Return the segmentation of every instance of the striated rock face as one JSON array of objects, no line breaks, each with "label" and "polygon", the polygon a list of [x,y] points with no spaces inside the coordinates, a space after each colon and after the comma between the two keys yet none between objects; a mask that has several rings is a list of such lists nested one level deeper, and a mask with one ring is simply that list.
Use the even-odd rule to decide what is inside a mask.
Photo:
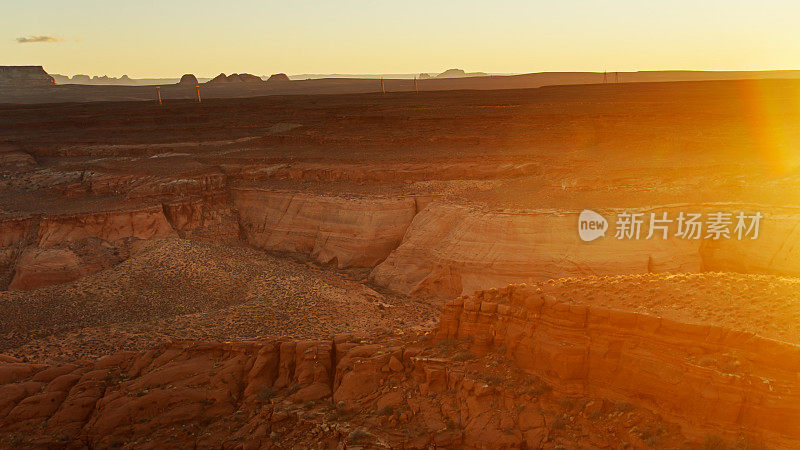
[{"label": "striated rock face", "polygon": [[371,272],[371,279],[377,284],[397,292],[436,297],[447,297],[517,282],[536,281],[569,276],[659,272],[695,272],[701,269],[702,263],[696,242],[677,240],[638,240],[620,241],[608,237],[589,243],[582,242],[577,233],[577,214],[554,211],[511,213],[485,213],[461,207],[432,204],[415,216],[400,246]]},{"label": "striated rock face", "polygon": [[[539,286],[510,286],[500,290],[483,291],[448,302],[444,308],[438,333],[441,339],[456,338],[470,340],[473,352],[483,352],[502,347],[518,366],[529,373],[538,375],[565,393],[620,398],[661,413],[683,424],[683,430],[698,435],[710,432],[723,432],[732,436],[740,432],[756,433],[769,447],[796,448],[800,443],[800,392],[796,372],[800,359],[800,349],[794,344],[763,338],[750,332],[738,331],[711,324],[697,324],[641,313],[594,305],[590,298],[587,302],[559,300]],[[717,365],[714,361],[727,361],[731,363]]]},{"label": "striated rock face", "polygon": [[124,238],[130,238],[149,239],[174,235],[174,231],[168,223],[161,207],[152,207],[144,209],[129,211],[117,211],[92,213],[70,216],[62,216],[44,217],[41,221],[38,232],[38,243],[39,247],[47,248],[58,244],[73,242],[89,237],[94,237],[108,241],[114,241]]},{"label": "striated rock face", "polygon": [[56,84],[54,79],[44,71],[43,66],[0,66],[0,86],[47,86]]},{"label": "striated rock face", "polygon": [[418,209],[414,198],[377,199],[361,200],[300,194],[281,193],[255,189],[232,189],[233,203],[239,212],[242,230],[248,243],[257,247],[268,250],[306,253],[322,264],[334,264],[340,268],[355,266],[370,267],[385,259],[398,244]]}]

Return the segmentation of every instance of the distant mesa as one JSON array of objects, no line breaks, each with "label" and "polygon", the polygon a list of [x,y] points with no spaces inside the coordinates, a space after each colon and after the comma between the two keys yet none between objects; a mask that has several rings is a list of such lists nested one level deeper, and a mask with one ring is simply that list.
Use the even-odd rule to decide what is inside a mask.
[{"label": "distant mesa", "polygon": [[228,81],[233,82],[263,82],[262,78],[251,74],[244,73],[240,74],[233,74],[228,76]]},{"label": "distant mesa", "polygon": [[210,83],[223,83],[228,82],[228,78],[226,74],[222,73],[220,74],[209,81],[207,82]]},{"label": "distant mesa", "polygon": [[178,83],[180,85],[189,85],[194,86],[198,84],[198,80],[194,74],[184,74]]},{"label": "distant mesa", "polygon": [[101,86],[110,85],[128,86],[147,85],[159,85],[174,84],[179,82],[178,78],[152,78],[136,79],[132,78],[127,75],[122,75],[120,78],[110,77],[106,75],[93,77],[85,74],[77,74],[71,77],[59,74],[52,74],[57,84],[68,84],[91,85]]},{"label": "distant mesa", "polygon": [[423,73],[419,74],[419,79],[429,79],[432,77],[427,73]]},{"label": "distant mesa", "polygon": [[436,76],[436,78],[462,78],[467,76],[465,71],[461,69],[449,69]]},{"label": "distant mesa", "polygon": [[487,76],[487,74],[483,72],[475,72],[467,73],[461,69],[449,69],[444,72],[436,76],[436,78],[455,78],[476,77],[480,77]]},{"label": "distant mesa", "polygon": [[272,75],[268,78],[267,82],[286,82],[290,81],[289,77],[284,73],[278,73]]},{"label": "distant mesa", "polygon": [[260,77],[250,74],[245,73],[239,74],[235,73],[227,76],[223,73],[220,74],[207,83],[213,84],[232,83],[237,83],[244,82],[248,83],[259,82],[264,82]]},{"label": "distant mesa", "polygon": [[42,66],[0,66],[0,86],[42,86],[55,85],[55,79],[45,72]]}]

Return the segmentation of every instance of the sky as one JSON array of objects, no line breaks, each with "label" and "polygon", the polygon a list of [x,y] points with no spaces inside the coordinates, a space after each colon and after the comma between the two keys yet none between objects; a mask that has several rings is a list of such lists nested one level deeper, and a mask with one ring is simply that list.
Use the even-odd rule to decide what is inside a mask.
[{"label": "sky", "polygon": [[0,17],[0,65],[42,65],[48,73],[146,77],[177,77],[186,72],[205,77],[222,73],[246,72],[258,75],[316,73],[362,74],[439,72],[452,68],[493,73],[523,73],[547,71],[620,71],[673,69],[730,70],[800,69],[800,2],[786,0],[728,1],[710,0],[548,0],[459,0],[329,0],[189,0],[87,0],[57,1],[3,0]]}]

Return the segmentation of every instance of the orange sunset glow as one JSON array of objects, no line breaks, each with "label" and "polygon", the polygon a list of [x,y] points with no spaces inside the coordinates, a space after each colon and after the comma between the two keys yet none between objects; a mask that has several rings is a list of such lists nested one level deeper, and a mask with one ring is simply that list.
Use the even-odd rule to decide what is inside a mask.
[{"label": "orange sunset glow", "polygon": [[571,449],[787,450],[800,448],[800,51],[796,3],[785,1],[430,1],[149,1],[76,1],[5,4],[0,21],[0,449],[451,449],[456,450]]}]

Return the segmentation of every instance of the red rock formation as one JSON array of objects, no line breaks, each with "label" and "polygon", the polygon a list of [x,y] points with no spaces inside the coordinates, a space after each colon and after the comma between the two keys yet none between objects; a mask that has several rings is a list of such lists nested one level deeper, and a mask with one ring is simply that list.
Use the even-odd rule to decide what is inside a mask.
[{"label": "red rock formation", "polygon": [[[798,345],[762,338],[753,334],[712,325],[685,323],[647,314],[595,306],[590,303],[563,302],[535,287],[510,286],[504,289],[477,292],[474,297],[461,297],[445,305],[439,330],[440,338],[470,339],[474,352],[485,352],[502,346],[519,367],[548,381],[554,388],[567,393],[626,400],[661,413],[683,424],[685,432],[699,436],[712,431],[732,436],[742,432],[754,433],[774,447],[793,448],[800,444],[800,393],[796,371],[800,361]],[[735,364],[719,367],[699,362],[705,360],[724,360],[733,357]]]},{"label": "red rock formation", "polygon": [[29,247],[22,252],[16,260],[12,278],[8,286],[9,289],[26,290],[33,289],[44,286],[72,281],[86,275],[111,267],[127,257],[129,251],[127,241],[119,242],[115,245],[97,238],[87,238],[65,246],[45,248]]},{"label": "red rock formation", "polygon": [[[131,239],[149,239],[176,235],[160,206],[141,209],[23,218],[0,221],[0,286],[15,289],[30,289],[70,281],[118,263],[127,252],[127,241]],[[209,228],[214,219],[208,215]]]},{"label": "red rock formation", "polygon": [[7,288],[11,289],[26,290],[48,285],[67,282],[78,278],[91,272],[89,267],[84,266],[81,260],[75,253],[68,249],[43,249],[31,248],[22,253],[17,261],[14,276]]},{"label": "red rock formation", "polygon": [[[542,383],[514,376],[490,386],[463,363],[430,355],[432,348],[405,341],[370,344],[344,335],[333,340],[315,341],[274,340],[257,343],[230,343],[174,342],[142,353],[124,352],[90,361],[51,366],[32,364],[0,356],[0,445],[112,447],[123,444],[136,447],[159,448],[189,444],[201,447],[306,448],[323,443],[326,448],[361,446],[423,449],[432,445],[451,448],[538,447],[547,441],[555,446],[601,448],[615,442],[636,440],[636,435],[616,431],[616,426],[661,429],[656,441],[669,448],[684,442],[680,431],[644,411],[629,409],[623,422],[609,414],[611,409],[601,399],[568,409],[574,416],[567,421],[561,418],[566,399],[552,396]],[[581,410],[588,411],[594,405],[592,420],[582,417]]]},{"label": "red rock formation", "polygon": [[38,233],[38,246],[47,248],[58,244],[77,241],[89,237],[94,237],[109,241],[113,241],[124,238],[133,237],[141,239],[148,239],[156,237],[165,237],[174,234],[160,207],[152,207],[147,209],[128,211],[117,211],[90,213],[68,216],[52,216],[42,218]]}]

